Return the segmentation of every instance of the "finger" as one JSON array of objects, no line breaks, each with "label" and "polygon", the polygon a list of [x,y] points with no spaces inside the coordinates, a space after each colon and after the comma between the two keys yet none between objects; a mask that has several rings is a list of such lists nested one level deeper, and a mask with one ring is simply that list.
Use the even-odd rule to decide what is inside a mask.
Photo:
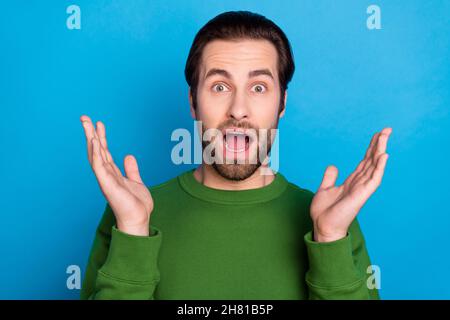
[{"label": "finger", "polygon": [[98,137],[99,137],[102,148],[103,148],[107,163],[108,162],[113,162],[112,156],[109,151],[106,137],[106,130],[105,126],[102,121],[97,121],[97,130],[96,130]]},{"label": "finger", "polygon": [[365,170],[370,163],[369,159],[377,142],[380,132],[376,132],[372,137],[369,146],[366,151],[364,158],[361,160],[357,167],[354,171],[346,180],[344,184],[347,183],[351,184],[354,182],[352,181],[357,181],[361,175]]},{"label": "finger", "polygon": [[80,119],[82,122],[83,126],[85,129],[86,137],[91,141],[93,137],[97,137],[97,135],[93,124],[91,119],[87,116],[83,115]]},{"label": "finger", "polygon": [[344,183],[345,184],[352,184],[353,182],[362,171],[368,160],[364,158],[364,159],[360,161],[360,162],[356,168],[349,177],[348,176]]},{"label": "finger", "polygon": [[393,128],[391,127],[385,127],[381,132],[381,133],[385,134],[389,135],[388,136],[392,134],[393,130]]},{"label": "finger", "polygon": [[379,157],[374,171],[373,172],[371,177],[368,181],[367,184],[374,190],[380,185],[384,172],[389,155],[386,152]]},{"label": "finger", "polygon": [[383,134],[389,136],[392,132],[392,128],[388,127],[379,132],[375,133],[372,138],[364,158],[359,164],[355,171],[347,178],[344,184],[352,185],[355,183],[368,180],[373,172],[375,168],[376,164],[376,160],[379,155],[379,148],[383,148],[380,144],[380,139]]},{"label": "finger", "polygon": [[388,140],[390,135],[390,132],[384,129],[383,129],[378,142],[377,147],[374,153],[374,158],[378,156],[380,154],[385,153],[387,145]]},{"label": "finger", "polygon": [[89,129],[91,125],[94,132],[94,136],[98,139],[99,142],[100,154],[102,158],[105,163],[108,162],[107,158],[106,153],[100,139],[99,133],[100,133],[98,126],[99,120],[97,123],[97,128],[95,128],[92,122],[93,121],[89,121],[88,123]]},{"label": "finger", "polygon": [[126,176],[131,180],[143,184],[143,182],[140,176],[137,162],[134,156],[131,155],[127,155],[124,160],[124,165]]},{"label": "finger", "polygon": [[370,146],[367,151],[364,159],[364,163],[361,167],[359,171],[354,178],[355,182],[360,181],[365,177],[367,172],[375,165],[377,155],[379,154],[380,147],[381,147],[380,143],[385,139],[386,134],[390,134],[392,130],[391,128],[384,128],[381,132],[377,132],[373,137]]},{"label": "finger", "polygon": [[98,139],[99,138],[94,137],[91,141],[92,147],[92,166],[95,172],[100,171],[103,166],[104,162],[100,152],[100,143]]},{"label": "finger", "polygon": [[[86,137],[88,142],[88,157],[90,162],[92,163],[92,147],[89,143],[94,137],[98,139],[98,136],[97,131],[89,117],[83,115],[80,119],[82,122],[85,129]],[[100,154],[103,159],[104,162],[107,162],[107,159],[105,151],[104,151],[102,146],[100,144]]]},{"label": "finger", "polygon": [[109,161],[107,161],[107,165],[111,168],[116,175],[117,176],[123,178],[122,172],[121,171],[115,163],[111,155],[107,149],[106,152],[107,157],[109,157]]},{"label": "finger", "polygon": [[97,180],[105,197],[108,199],[109,195],[108,194],[115,188],[110,188],[114,185],[120,184],[120,180],[123,179],[123,175],[118,176],[114,175],[114,172],[111,163],[106,163],[103,159],[100,152],[101,148],[99,138],[93,138],[92,141],[93,151],[92,149],[93,157],[93,163],[92,167],[94,171]]},{"label": "finger", "polygon": [[387,136],[385,133],[380,133],[377,143],[374,147],[372,153],[372,154],[369,159],[367,159],[366,163],[361,171],[355,179],[356,182],[365,182],[370,179],[371,176],[376,167],[376,164],[381,154],[386,150]]},{"label": "finger", "polygon": [[343,184],[345,188],[346,187],[352,185],[356,175],[360,172],[359,171],[360,167],[365,163],[362,161],[361,161],[356,170],[349,175],[346,179]]},{"label": "finger", "polygon": [[112,165],[111,166],[114,171],[118,176],[122,176],[122,173],[118,167],[115,163],[113,158],[108,148],[108,146],[106,136],[106,128],[102,121],[98,121],[97,124],[97,129],[96,131],[99,138],[100,142],[101,145],[104,150],[104,153],[106,157],[106,162],[107,162]]},{"label": "finger", "polygon": [[91,141],[94,136],[92,134],[90,129],[89,128],[89,121],[90,121],[89,117],[83,115],[83,116],[80,117],[80,120],[82,124],[84,131],[87,144],[88,158],[88,159],[92,166],[92,145]]},{"label": "finger", "polygon": [[371,164],[364,172],[360,177],[360,181],[365,182],[366,182],[371,179],[373,173],[376,168],[378,162],[380,157],[384,155],[382,154],[378,154],[374,159]]},{"label": "finger", "polygon": [[372,137],[371,141],[367,150],[365,154],[364,159],[367,159],[371,155],[373,148],[377,141],[380,134],[380,132],[376,132]]},{"label": "finger", "polygon": [[378,138],[378,140],[376,146],[374,146],[373,152],[370,158],[369,158],[360,175],[361,180],[364,180],[369,178],[374,170],[379,157],[381,154],[385,153],[388,139],[390,133],[384,129],[383,129]]},{"label": "finger", "polygon": [[326,169],[321,183],[319,187],[319,191],[321,189],[326,189],[334,186],[338,175],[338,170],[335,166],[331,165],[326,168]]},{"label": "finger", "polygon": [[88,116],[84,115],[80,117],[85,133],[87,143],[88,157],[89,162],[92,164],[92,153],[93,149],[92,144],[92,139],[97,136],[93,125],[91,120]]},{"label": "finger", "polygon": [[108,162],[105,150],[104,149],[101,145],[100,140],[99,143],[100,153],[102,158],[105,163],[109,163]]},{"label": "finger", "polygon": [[123,177],[122,173],[120,169],[118,167],[114,162],[115,161],[112,161],[108,163],[113,167],[113,169],[116,174],[117,175]]},{"label": "finger", "polygon": [[99,138],[100,142],[104,149],[106,149],[108,148],[107,144],[106,135],[106,130],[105,126],[102,121],[97,121],[96,126],[97,124],[97,129],[96,131]]},{"label": "finger", "polygon": [[373,142],[370,147],[367,151],[365,157],[365,162],[361,169],[359,173],[359,176],[363,175],[369,166],[372,164],[373,160],[373,156],[377,148],[381,134],[381,132],[377,132],[374,136]]}]

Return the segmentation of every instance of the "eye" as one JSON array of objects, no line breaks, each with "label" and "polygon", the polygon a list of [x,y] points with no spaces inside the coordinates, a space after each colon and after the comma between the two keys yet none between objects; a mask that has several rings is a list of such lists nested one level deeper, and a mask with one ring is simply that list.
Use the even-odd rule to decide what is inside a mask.
[{"label": "eye", "polygon": [[264,93],[267,89],[265,85],[261,84],[257,84],[252,87],[252,91],[254,89],[255,92],[258,93]]},{"label": "eye", "polygon": [[227,87],[223,84],[222,83],[218,83],[218,84],[213,85],[213,91],[218,92],[224,92],[229,91]]}]

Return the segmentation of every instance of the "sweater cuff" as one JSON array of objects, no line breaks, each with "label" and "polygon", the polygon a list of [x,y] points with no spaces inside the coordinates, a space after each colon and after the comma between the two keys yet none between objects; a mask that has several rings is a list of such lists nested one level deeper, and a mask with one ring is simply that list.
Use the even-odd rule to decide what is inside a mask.
[{"label": "sweater cuff", "polygon": [[351,237],[349,232],[346,237],[332,242],[317,242],[313,240],[312,230],[303,237],[306,245],[309,261],[309,270],[306,276],[306,281],[315,286],[322,287],[336,287],[348,285],[361,281],[363,278],[359,273],[354,263],[353,259]]},{"label": "sweater cuff", "polygon": [[157,228],[151,225],[151,232],[149,236],[140,236],[132,235],[122,232],[113,224],[111,234],[111,239],[110,246],[107,258],[104,264],[98,271],[107,276],[120,280],[128,282],[137,282],[141,283],[159,281],[159,271],[157,265],[158,254],[162,239],[162,232]]}]

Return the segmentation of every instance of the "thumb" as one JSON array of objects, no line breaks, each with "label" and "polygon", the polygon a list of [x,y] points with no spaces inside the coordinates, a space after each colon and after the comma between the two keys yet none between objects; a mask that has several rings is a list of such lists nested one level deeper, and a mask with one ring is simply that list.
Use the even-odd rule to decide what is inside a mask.
[{"label": "thumb", "polygon": [[333,187],[337,179],[338,174],[338,170],[336,166],[331,165],[326,168],[320,187],[318,188],[321,189],[325,189],[331,187]]},{"label": "thumb", "polygon": [[124,160],[124,167],[127,178],[133,181],[143,184],[143,182],[140,176],[137,162],[134,156],[130,155],[127,155]]}]

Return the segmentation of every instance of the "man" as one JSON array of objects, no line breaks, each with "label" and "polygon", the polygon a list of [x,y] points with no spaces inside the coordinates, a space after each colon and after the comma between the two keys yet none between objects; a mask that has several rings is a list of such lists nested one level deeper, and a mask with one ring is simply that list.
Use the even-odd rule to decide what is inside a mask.
[{"label": "man", "polygon": [[[88,157],[107,202],[106,208],[96,233],[81,292],[81,299],[379,299],[378,291],[368,284],[370,261],[356,215],[381,182],[387,160],[386,147],[392,128],[386,128],[374,135],[363,160],[341,186],[336,186],[337,168],[328,165],[317,193],[291,184],[283,175],[269,171],[266,162],[274,136],[264,139],[259,129],[276,129],[285,111],[288,84],[294,72],[294,62],[289,42],[282,30],[265,17],[245,11],[223,13],[210,21],[196,34],[184,70],[189,87],[190,110],[193,118],[201,122],[201,134],[213,131],[209,140],[203,142],[203,151],[212,150],[199,167],[159,185],[148,188],[141,180],[136,159],[129,154],[124,160],[125,178],[115,164],[108,149],[104,124],[98,120],[96,129],[88,116],[81,117],[87,140]],[[257,157],[261,150],[265,150],[266,157]]]}]

